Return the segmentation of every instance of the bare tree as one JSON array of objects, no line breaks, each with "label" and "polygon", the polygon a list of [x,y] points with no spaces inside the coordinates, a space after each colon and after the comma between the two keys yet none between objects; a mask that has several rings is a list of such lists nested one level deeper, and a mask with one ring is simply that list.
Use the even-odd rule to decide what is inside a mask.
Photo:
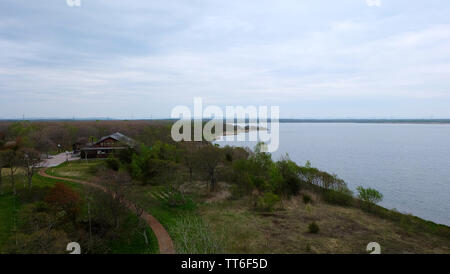
[{"label": "bare tree", "polygon": [[8,149],[2,152],[2,158],[3,160],[10,172],[11,184],[13,190],[13,194],[16,195],[15,178],[15,174],[17,170],[20,165],[20,157],[18,157],[18,153],[12,149]]},{"label": "bare tree", "polygon": [[218,147],[214,145],[207,145],[209,146],[204,146],[197,151],[196,156],[196,162],[199,168],[205,172],[206,172],[209,178],[209,182],[210,191],[214,191],[216,184],[216,172],[219,165],[223,160],[223,154],[222,150]]},{"label": "bare tree", "polygon": [[198,149],[198,145],[194,142],[183,142],[183,150],[184,148],[183,159],[185,164],[188,169],[189,173],[189,182],[192,182],[193,172],[193,170],[195,166],[196,160],[195,153],[196,153]]},{"label": "bare tree", "polygon": [[3,155],[3,151],[0,151],[0,195],[3,195],[3,177],[2,170],[5,165],[5,163]]},{"label": "bare tree", "polygon": [[21,151],[20,151],[19,155],[20,159],[20,162],[24,168],[26,172],[28,184],[28,189],[31,190],[32,186],[32,177],[33,177],[38,166],[41,161],[40,157],[40,153],[33,149],[25,149]]},{"label": "bare tree", "polygon": [[126,201],[125,197],[127,188],[132,183],[131,178],[127,173],[121,172],[117,172],[109,170],[104,170],[100,175],[98,179],[98,183],[103,186],[106,192],[111,195],[111,199],[109,199],[106,205],[113,218],[115,228],[119,228],[119,220],[121,215],[123,211],[126,206]]},{"label": "bare tree", "polygon": [[138,203],[134,202],[133,201],[132,207],[133,205],[134,212],[136,215],[138,219],[138,223],[136,229],[137,232],[143,236],[145,243],[148,247],[149,243],[147,232],[147,223],[142,219],[142,215],[144,212],[144,208],[138,205]]},{"label": "bare tree", "polygon": [[55,146],[48,136],[49,136],[48,130],[44,129],[44,130],[37,132],[33,133],[30,137],[34,145],[33,146],[36,150],[42,153],[45,153],[48,159],[49,153],[49,151],[53,149]]}]

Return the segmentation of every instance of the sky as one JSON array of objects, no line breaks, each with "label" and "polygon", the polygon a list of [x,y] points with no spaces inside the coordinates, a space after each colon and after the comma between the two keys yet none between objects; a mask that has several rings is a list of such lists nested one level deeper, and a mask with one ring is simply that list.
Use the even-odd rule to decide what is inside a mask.
[{"label": "sky", "polygon": [[192,108],[194,97],[203,98],[203,105],[234,106],[279,106],[281,118],[450,118],[450,1],[446,0],[327,0],[243,0],[237,1],[215,0],[128,1],[122,0],[81,0],[78,7],[75,0],[0,0],[0,118],[69,118],[106,117],[122,119],[167,118],[176,105],[185,105]]}]

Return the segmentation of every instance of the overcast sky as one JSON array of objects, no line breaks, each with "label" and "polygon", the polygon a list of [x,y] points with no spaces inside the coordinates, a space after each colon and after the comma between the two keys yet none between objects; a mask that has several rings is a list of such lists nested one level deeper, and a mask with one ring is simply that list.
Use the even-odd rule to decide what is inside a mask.
[{"label": "overcast sky", "polygon": [[82,0],[79,7],[69,7],[66,0],[0,0],[0,118],[45,117],[70,117],[156,118],[169,117],[173,107],[179,104],[193,106],[193,97],[203,97],[204,104],[227,105],[279,105],[282,118],[450,118],[450,0],[354,0],[230,1],[172,0],[168,1]]}]

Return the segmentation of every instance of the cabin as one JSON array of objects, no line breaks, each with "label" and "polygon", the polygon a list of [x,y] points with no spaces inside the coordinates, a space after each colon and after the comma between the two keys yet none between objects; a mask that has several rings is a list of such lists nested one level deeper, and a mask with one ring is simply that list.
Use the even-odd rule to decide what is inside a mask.
[{"label": "cabin", "polygon": [[79,148],[80,154],[81,159],[93,158],[106,158],[110,156],[115,156],[121,150],[132,148],[136,147],[136,142],[132,139],[118,132],[102,137],[99,141],[89,143]]}]

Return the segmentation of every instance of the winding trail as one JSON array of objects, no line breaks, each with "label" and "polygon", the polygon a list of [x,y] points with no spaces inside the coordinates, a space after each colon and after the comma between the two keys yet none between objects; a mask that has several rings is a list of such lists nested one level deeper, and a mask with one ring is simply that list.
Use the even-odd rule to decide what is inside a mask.
[{"label": "winding trail", "polygon": [[[154,233],[157,239],[159,248],[160,254],[175,254],[174,246],[171,238],[166,230],[156,218],[144,211],[140,217],[150,226]],[[54,179],[76,183],[85,185],[99,189],[105,192],[108,192],[107,189],[100,185],[81,180],[66,178],[53,176],[46,173],[47,168],[39,169],[39,175],[49,178]],[[125,204],[130,210],[134,210],[132,203],[125,199]]]}]

